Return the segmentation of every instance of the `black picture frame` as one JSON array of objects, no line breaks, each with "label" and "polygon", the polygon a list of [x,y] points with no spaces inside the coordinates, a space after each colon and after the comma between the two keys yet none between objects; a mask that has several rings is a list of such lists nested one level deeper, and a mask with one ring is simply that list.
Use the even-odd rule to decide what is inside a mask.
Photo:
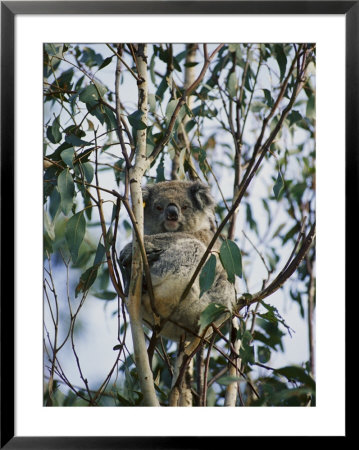
[{"label": "black picture frame", "polygon": [[[0,391],[1,411],[1,437],[0,448],[13,449],[65,449],[86,448],[90,449],[141,448],[192,448],[223,445],[223,437],[81,437],[35,437],[15,436],[14,431],[15,414],[14,395],[14,294],[14,224],[14,182],[15,176],[14,159],[14,125],[15,115],[14,102],[15,16],[19,14],[156,14],[314,14],[322,15],[333,14],[345,15],[346,23],[346,196],[346,219],[353,204],[358,206],[358,167],[359,163],[358,148],[359,135],[358,131],[359,87],[359,1],[191,1],[131,1],[9,1],[1,2],[1,209],[0,213],[1,239],[1,383]],[[358,226],[355,220],[346,220],[346,292],[347,296],[355,280],[354,273],[357,264],[350,264],[349,250],[355,248],[353,244]]]}]

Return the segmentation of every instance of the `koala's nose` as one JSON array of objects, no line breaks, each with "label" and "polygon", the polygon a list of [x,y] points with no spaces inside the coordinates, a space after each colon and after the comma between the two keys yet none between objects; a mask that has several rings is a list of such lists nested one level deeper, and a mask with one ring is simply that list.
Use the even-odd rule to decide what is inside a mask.
[{"label": "koala's nose", "polygon": [[179,211],[176,205],[172,204],[171,204],[167,206],[166,211],[166,219],[175,221],[179,219],[178,218]]}]

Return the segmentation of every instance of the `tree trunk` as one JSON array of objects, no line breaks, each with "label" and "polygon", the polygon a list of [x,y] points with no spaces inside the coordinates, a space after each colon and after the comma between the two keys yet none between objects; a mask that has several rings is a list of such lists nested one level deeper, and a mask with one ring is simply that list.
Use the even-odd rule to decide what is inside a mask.
[{"label": "tree trunk", "polygon": [[[142,393],[144,406],[160,406],[155,393],[153,375],[149,363],[142,323],[141,306],[141,300],[143,269],[143,265],[137,239],[135,233],[133,233],[133,242],[132,273],[127,306],[130,318],[131,329],[134,349],[134,355]],[[147,168],[146,157],[146,130],[137,130],[137,146],[136,157],[134,166],[130,170],[130,187],[133,212],[142,238],[143,238],[143,203],[141,183],[144,173]],[[143,112],[142,121],[147,124],[148,93],[147,84],[147,48],[146,44],[138,44],[136,51],[138,74],[142,81],[138,85],[138,109]]]},{"label": "tree trunk", "polygon": [[[236,406],[237,396],[238,382],[236,381],[231,383],[227,386],[224,406]],[[240,348],[241,344],[240,340],[236,338],[237,333],[239,328],[238,320],[235,316],[232,320],[232,335],[233,339],[232,339],[234,346],[235,351],[238,355]],[[235,359],[235,368],[231,363],[229,367],[229,371],[228,375],[232,377],[238,377],[238,368],[241,363],[239,359]],[[236,358],[235,354],[230,355],[234,358]]]}]

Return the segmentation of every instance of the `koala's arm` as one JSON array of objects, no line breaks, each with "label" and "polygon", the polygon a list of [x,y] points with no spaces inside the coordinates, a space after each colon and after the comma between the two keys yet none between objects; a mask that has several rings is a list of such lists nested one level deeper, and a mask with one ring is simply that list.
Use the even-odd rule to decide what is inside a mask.
[{"label": "koala's arm", "polygon": [[[176,245],[176,242],[186,240],[193,240],[194,243],[199,241],[205,248],[210,242],[213,236],[212,232],[208,230],[203,230],[191,233],[182,232],[172,233],[170,232],[152,235],[144,235],[144,245],[150,269],[154,264],[169,247]],[[123,277],[125,293],[127,296],[131,274],[132,252],[132,243],[128,243],[121,252],[119,260],[121,272]],[[183,254],[183,248],[179,247],[177,256],[173,261],[173,268],[179,266],[181,258],[179,258],[181,252]],[[217,266],[217,272],[224,272],[224,270],[220,263]],[[218,248],[218,244],[215,244],[214,248]],[[188,257],[184,256],[184,261],[186,261]],[[195,244],[192,249],[197,248]]]},{"label": "koala's arm", "polygon": [[[235,295],[233,286],[228,280],[226,274],[217,256],[216,275],[212,287],[200,297],[199,281],[198,277],[184,301],[179,302],[182,294],[207,247],[206,244],[195,238],[193,234],[179,232],[144,236],[144,243],[150,268],[152,283],[154,289],[156,309],[162,318],[170,318],[174,323],[182,324],[184,328],[174,325],[171,321],[167,322],[161,333],[171,339],[178,340],[183,334],[185,329],[189,329],[195,332],[198,330],[198,320],[202,311],[211,303],[217,303],[223,305],[231,311]],[[120,265],[123,276],[125,291],[127,295],[131,272],[132,244],[128,244],[122,251],[120,255]],[[142,309],[144,319],[151,323],[151,305],[146,290],[145,281],[143,286]]]},{"label": "koala's arm", "polygon": [[[131,242],[124,247],[120,254],[119,261],[121,272],[123,277],[124,289],[125,294],[128,295],[129,290],[129,286],[131,275],[132,253],[132,249],[133,243]],[[161,254],[164,250],[163,246],[156,244],[152,238],[155,236],[144,236],[144,242],[147,259],[150,266],[153,263],[159,259]]]}]

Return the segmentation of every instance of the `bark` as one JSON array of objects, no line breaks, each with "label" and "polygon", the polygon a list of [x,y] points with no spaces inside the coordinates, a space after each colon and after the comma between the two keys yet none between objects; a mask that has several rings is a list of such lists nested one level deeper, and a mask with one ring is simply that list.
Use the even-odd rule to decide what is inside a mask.
[{"label": "bark", "polygon": [[[238,385],[238,382],[235,381],[227,386],[225,400],[224,406],[236,406]],[[232,334],[234,349],[237,355],[239,354],[241,344],[240,340],[236,338],[239,327],[238,319],[235,316],[232,320]],[[237,358],[232,352],[231,358],[236,358],[234,362],[236,366],[230,365],[229,368],[228,375],[234,377],[238,377],[239,373],[238,369],[240,368],[241,360]]]},{"label": "bark", "polygon": [[[141,307],[142,278],[143,274],[143,264],[140,249],[136,235],[133,232],[133,246],[132,273],[127,306],[130,318],[130,322],[134,349],[134,355],[140,383],[144,406],[160,406],[155,393],[153,375],[150,367],[142,324]],[[146,130],[137,130],[137,148],[134,166],[130,168],[129,174],[132,208],[136,221],[139,232],[141,238],[143,238],[143,202],[141,184],[142,178],[147,168],[146,155]],[[146,44],[139,44],[136,48],[136,55],[138,71],[138,75],[142,81],[138,83],[138,109],[144,113],[142,119],[143,123],[147,123],[147,112],[148,106],[147,95],[148,91],[147,86],[147,48]]]},{"label": "bark", "polygon": [[[187,367],[179,399],[179,406],[191,407],[193,402],[193,398],[191,390],[191,386],[193,378],[193,359]],[[190,161],[190,146],[188,137],[185,131],[185,125],[190,118],[186,115],[180,125],[180,131],[178,135],[181,147],[187,152],[186,158],[189,163]],[[195,81],[195,66],[185,68],[184,89],[188,89]],[[178,179],[183,177],[179,174],[180,164],[180,152],[176,152],[172,165],[172,172],[171,174],[173,179]],[[187,50],[186,63],[190,63],[195,61],[196,57],[197,44],[186,44]],[[189,96],[187,99],[187,104],[190,109],[192,108],[193,100],[193,96]],[[190,163],[188,167],[191,167]]]},{"label": "bark", "polygon": [[[188,172],[189,178],[193,180],[198,179],[192,160],[190,150],[190,143],[186,132],[185,127],[190,118],[186,114],[183,120],[179,127],[178,135],[180,144],[182,151],[185,151],[184,159],[186,160],[188,167]],[[195,66],[187,66],[185,70],[184,89],[188,89],[195,81],[196,72],[195,70]],[[186,64],[192,63],[196,61],[196,57],[198,46],[197,44],[187,44]],[[189,95],[186,102],[189,109],[192,110],[194,98],[193,96]],[[181,155],[176,154],[175,158],[179,161]]]}]

